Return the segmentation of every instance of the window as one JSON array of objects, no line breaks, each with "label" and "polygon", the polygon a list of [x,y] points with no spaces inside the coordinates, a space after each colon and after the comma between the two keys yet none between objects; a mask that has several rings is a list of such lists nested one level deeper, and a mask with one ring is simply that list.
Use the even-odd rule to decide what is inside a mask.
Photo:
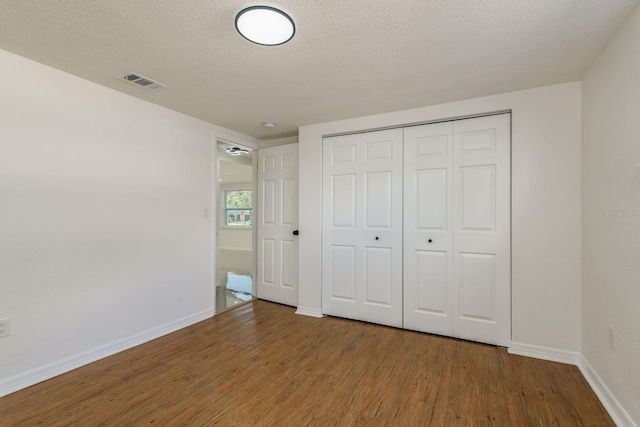
[{"label": "window", "polygon": [[236,227],[252,227],[252,190],[229,190],[225,192],[225,225]]}]

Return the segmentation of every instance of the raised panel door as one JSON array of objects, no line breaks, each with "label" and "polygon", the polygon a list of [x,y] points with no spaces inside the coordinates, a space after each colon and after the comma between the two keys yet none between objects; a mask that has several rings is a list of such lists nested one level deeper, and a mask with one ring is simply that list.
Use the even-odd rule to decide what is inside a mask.
[{"label": "raised panel door", "polygon": [[403,239],[404,253],[404,328],[449,336],[453,334],[452,270],[452,150],[453,126],[450,122],[404,128],[404,235]]},{"label": "raised panel door", "polygon": [[453,226],[454,336],[466,339],[505,346],[510,345],[511,325],[510,217],[510,115],[504,114],[464,120],[454,122],[453,205],[454,217]]},{"label": "raised panel door", "polygon": [[297,237],[292,234],[297,227],[298,215],[297,180],[297,143],[283,146],[258,150],[258,186],[260,190],[258,196],[258,213],[257,294],[258,298],[283,304],[295,306],[298,304]]},{"label": "raised panel door", "polygon": [[323,313],[393,326],[402,326],[402,130],[392,130],[325,138],[323,150],[323,219]]}]

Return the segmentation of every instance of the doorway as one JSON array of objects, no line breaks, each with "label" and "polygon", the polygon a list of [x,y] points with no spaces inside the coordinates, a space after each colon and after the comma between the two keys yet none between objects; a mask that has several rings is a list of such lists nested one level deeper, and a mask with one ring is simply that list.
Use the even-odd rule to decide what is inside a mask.
[{"label": "doorway", "polygon": [[216,314],[220,313],[252,301],[255,295],[254,275],[254,217],[255,181],[253,150],[223,141],[217,141],[217,203],[218,211],[216,217],[217,236],[216,277]]}]

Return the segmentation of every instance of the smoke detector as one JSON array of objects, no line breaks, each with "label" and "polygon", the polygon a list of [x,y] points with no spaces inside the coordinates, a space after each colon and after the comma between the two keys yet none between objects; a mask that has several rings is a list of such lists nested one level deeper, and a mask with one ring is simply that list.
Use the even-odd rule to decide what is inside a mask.
[{"label": "smoke detector", "polygon": [[248,150],[238,147],[229,147],[225,149],[227,153],[233,156],[238,156],[242,154],[248,154],[249,152]]},{"label": "smoke detector", "polygon": [[144,88],[150,91],[157,91],[168,88],[168,86],[144,76],[138,73],[134,72],[129,72],[118,76],[118,78],[133,84]]}]

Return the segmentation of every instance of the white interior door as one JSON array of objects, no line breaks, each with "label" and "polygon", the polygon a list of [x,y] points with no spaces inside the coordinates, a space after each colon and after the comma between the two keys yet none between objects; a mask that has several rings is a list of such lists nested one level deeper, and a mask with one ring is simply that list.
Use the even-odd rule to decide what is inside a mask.
[{"label": "white interior door", "polygon": [[509,346],[511,329],[510,232],[510,114],[505,114],[458,121],[454,122],[453,151],[453,226],[454,336],[467,339],[504,346]]},{"label": "white interior door", "polygon": [[404,270],[404,328],[449,336],[453,336],[453,250],[452,170],[453,162],[453,121],[428,125],[409,127],[404,129]]},{"label": "white interior door", "polygon": [[394,129],[351,135],[325,138],[323,152],[323,279],[323,313],[398,327],[402,327],[402,129]]},{"label": "white interior door", "polygon": [[297,307],[298,301],[298,279],[297,262],[298,246],[297,237],[294,233],[298,226],[298,143],[258,150],[258,193],[257,298]]}]

